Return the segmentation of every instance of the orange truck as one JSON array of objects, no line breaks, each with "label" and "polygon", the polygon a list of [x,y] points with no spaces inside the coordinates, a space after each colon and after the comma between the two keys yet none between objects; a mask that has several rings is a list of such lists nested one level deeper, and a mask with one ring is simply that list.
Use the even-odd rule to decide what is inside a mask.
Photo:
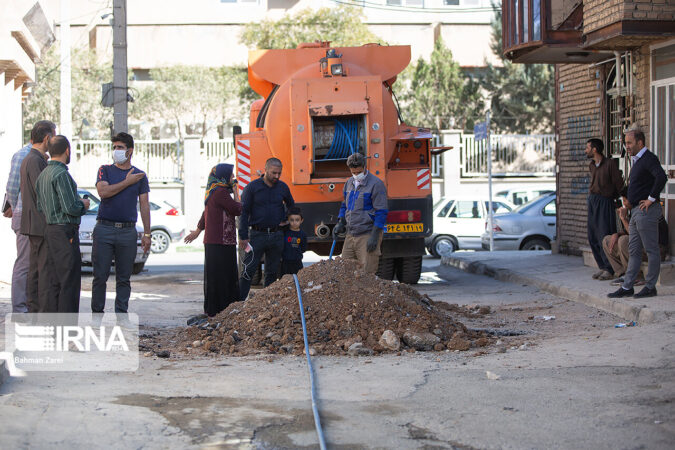
[{"label": "orange truck", "polygon": [[[329,254],[333,242],[332,228],[337,223],[344,185],[350,174],[345,162],[350,153],[359,152],[367,157],[367,170],[383,181],[387,189],[388,203],[387,227],[384,236],[378,274],[382,278],[415,284],[419,279],[425,250],[424,238],[432,234],[431,143],[432,136],[429,129],[409,126],[402,121],[393,97],[391,86],[410,60],[410,47],[369,44],[358,47],[331,47],[327,41],[299,45],[297,49],[256,50],[249,53],[248,76],[251,88],[263,97],[251,105],[249,133],[235,135],[237,179],[241,190],[255,177],[263,175],[265,160],[274,156],[283,162],[282,180],[288,184],[297,206],[302,209],[304,218],[303,229],[308,237],[308,249],[324,256]],[[339,254],[342,244],[340,239],[334,254]]]}]

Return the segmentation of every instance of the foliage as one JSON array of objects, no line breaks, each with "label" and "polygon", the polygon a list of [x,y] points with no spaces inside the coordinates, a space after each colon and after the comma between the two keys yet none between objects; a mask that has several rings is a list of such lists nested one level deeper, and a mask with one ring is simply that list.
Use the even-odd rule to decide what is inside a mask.
[{"label": "foliage", "polygon": [[501,9],[497,8],[492,24],[492,35],[491,50],[503,61],[503,67],[497,67],[488,63],[487,73],[482,86],[490,93],[491,98],[490,105],[492,113],[492,124],[497,132],[525,134],[530,133],[549,133],[553,130],[554,119],[554,69],[552,65],[542,64],[515,64],[504,58],[502,52],[502,32]]},{"label": "foliage", "polygon": [[331,41],[333,46],[357,46],[369,43],[384,43],[383,40],[368,30],[367,26],[363,21],[364,17],[361,8],[344,5],[336,7],[327,7],[316,9],[305,9],[293,15],[286,15],[278,20],[265,19],[257,23],[251,23],[246,25],[239,40],[250,48],[265,49],[273,49],[296,48],[298,44],[305,42],[324,41]]},{"label": "foliage", "polygon": [[[73,137],[98,137],[103,131],[107,132],[109,124],[112,120],[112,109],[102,107],[100,103],[101,95],[101,84],[112,80],[112,68],[110,62],[103,62],[98,60],[94,52],[87,49],[74,49],[71,54],[72,118]],[[40,120],[50,120],[58,125],[60,121],[60,69],[61,63],[58,45],[51,47],[43,59],[43,63],[37,66],[37,82],[24,108],[24,134],[27,138],[34,123]]]},{"label": "foliage", "polygon": [[421,58],[402,73],[400,78],[399,89],[403,88],[402,98],[404,106],[402,113],[404,120],[411,125],[432,127],[435,131],[452,128],[467,129],[472,129],[475,121],[481,117],[484,106],[479,83],[464,73],[457,62],[453,60],[452,53],[445,45],[442,39],[438,37],[428,62]]},{"label": "foliage", "polygon": [[248,86],[246,69],[241,67],[230,67],[212,68],[179,65],[149,70],[152,81],[135,83],[133,91],[137,98],[130,110],[130,117],[140,122],[147,122],[159,124],[170,121],[175,125],[179,138],[183,137],[184,129],[190,133],[204,136],[210,131],[227,123],[237,123],[245,118],[247,110],[243,105],[244,101],[255,98],[255,94]]}]

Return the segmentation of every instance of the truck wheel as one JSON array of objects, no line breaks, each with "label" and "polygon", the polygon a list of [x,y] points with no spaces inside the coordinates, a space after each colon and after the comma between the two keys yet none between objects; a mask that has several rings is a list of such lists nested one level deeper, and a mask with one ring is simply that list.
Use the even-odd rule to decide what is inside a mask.
[{"label": "truck wheel", "polygon": [[393,280],[395,275],[396,263],[396,258],[387,258],[380,256],[379,261],[378,269],[376,273],[379,278],[387,280]]},{"label": "truck wheel", "polygon": [[417,284],[421,275],[422,263],[422,256],[407,256],[409,257],[400,258],[401,260],[396,272],[396,275],[399,282],[407,284]]},{"label": "truck wheel", "polygon": [[144,262],[140,263],[134,263],[132,269],[132,274],[136,275],[141,273],[144,267]]}]

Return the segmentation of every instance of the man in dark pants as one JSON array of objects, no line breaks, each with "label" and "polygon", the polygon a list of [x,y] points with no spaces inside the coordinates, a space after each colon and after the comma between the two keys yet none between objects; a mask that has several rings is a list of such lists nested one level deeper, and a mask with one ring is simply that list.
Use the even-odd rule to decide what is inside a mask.
[{"label": "man in dark pants", "polygon": [[105,307],[106,285],[110,272],[113,256],[115,261],[116,289],[115,313],[127,313],[131,290],[130,279],[137,250],[137,237],[136,224],[138,216],[137,203],[139,204],[144,231],[142,239],[142,247],[145,252],[149,252],[151,241],[149,196],[149,184],[146,174],[130,164],[134,145],[132,135],[122,132],[112,137],[114,164],[101,166],[98,172],[96,184],[97,192],[101,198],[96,225],[93,232],[93,244],[92,251],[93,275],[91,308],[93,313],[102,313]]},{"label": "man in dark pants", "polygon": [[246,252],[250,242],[254,256],[247,260],[240,280],[240,297],[242,301],[247,298],[251,284],[251,277],[260,263],[261,257],[265,254],[265,275],[264,286],[268,286],[276,280],[284,246],[284,233],[281,227],[286,222],[286,208],[294,207],[294,200],[287,185],[279,180],[282,170],[282,162],[276,158],[271,158],[266,161],[264,175],[248,184],[242,194],[242,213],[239,224],[239,247]]},{"label": "man in dark pants", "polygon": [[35,187],[37,178],[47,165],[47,145],[50,138],[55,135],[55,125],[49,121],[38,121],[31,130],[32,146],[30,151],[22,161],[20,172],[20,188],[22,203],[22,211],[20,233],[28,236],[30,245],[29,269],[26,290],[28,313],[47,312],[48,306],[56,303],[57,289],[58,284],[55,279],[53,265],[48,263],[48,248],[44,237],[46,226],[45,217],[37,208],[36,194]]},{"label": "man in dark pants", "polygon": [[[660,194],[667,181],[667,177],[657,156],[646,148],[644,133],[638,130],[633,130],[625,132],[625,142],[626,148],[631,157],[632,163],[627,192],[627,207],[631,209],[631,217],[629,225],[629,259],[623,285],[615,292],[608,294],[609,298],[617,298],[631,296],[638,298],[652,297],[658,295],[655,287],[660,271],[659,222],[663,213],[659,200]],[[645,286],[639,293],[634,294],[633,286],[640,270],[643,248],[648,258],[648,271],[645,281]]]},{"label": "man in dark pants", "polygon": [[593,138],[588,140],[585,151],[587,158],[591,159],[589,166],[590,178],[589,195],[587,201],[587,226],[588,240],[599,271],[592,275],[594,279],[609,280],[615,278],[614,270],[603,249],[602,242],[604,237],[616,233],[616,224],[615,201],[620,195],[624,185],[623,177],[617,166],[611,158],[606,158],[603,153],[604,146],[601,140]]},{"label": "man in dark pants", "polygon": [[77,193],[77,185],[68,172],[67,166],[70,162],[70,144],[65,136],[58,135],[50,139],[48,147],[51,159],[36,181],[37,204],[38,210],[44,214],[47,223],[45,235],[50,263],[58,268],[55,272],[59,285],[56,305],[50,305],[46,312],[79,313],[81,278],[81,258],[79,246],[79,226],[81,218],[89,207],[89,199],[81,200]]}]

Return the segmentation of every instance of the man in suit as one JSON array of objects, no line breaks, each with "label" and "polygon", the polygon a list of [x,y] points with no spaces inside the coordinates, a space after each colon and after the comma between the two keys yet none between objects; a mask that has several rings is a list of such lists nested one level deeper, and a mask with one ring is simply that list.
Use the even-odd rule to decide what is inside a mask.
[{"label": "man in suit", "polygon": [[[667,181],[667,177],[657,156],[646,148],[645,136],[641,130],[630,130],[625,133],[625,145],[631,157],[632,163],[627,191],[627,197],[628,205],[623,205],[632,211],[629,226],[629,259],[623,285],[615,292],[608,294],[609,298],[617,298],[631,296],[638,298],[652,297],[658,295],[655,287],[660,271],[659,222],[663,214],[661,205],[659,201],[660,194]],[[640,270],[643,248],[648,258],[648,271],[645,281],[645,286],[640,292],[634,294],[633,286]]]},{"label": "man in suit", "polygon": [[55,126],[52,122],[44,120],[36,123],[31,133],[32,139],[32,148],[22,161],[20,172],[20,189],[23,209],[22,213],[20,230],[21,234],[28,236],[30,244],[29,268],[26,291],[28,308],[28,312],[32,313],[49,311],[49,305],[54,304],[57,292],[57,285],[55,281],[53,265],[49,264],[47,244],[44,238],[46,223],[44,215],[37,208],[37,198],[35,189],[37,178],[47,165],[47,145],[50,138],[55,135]]}]

